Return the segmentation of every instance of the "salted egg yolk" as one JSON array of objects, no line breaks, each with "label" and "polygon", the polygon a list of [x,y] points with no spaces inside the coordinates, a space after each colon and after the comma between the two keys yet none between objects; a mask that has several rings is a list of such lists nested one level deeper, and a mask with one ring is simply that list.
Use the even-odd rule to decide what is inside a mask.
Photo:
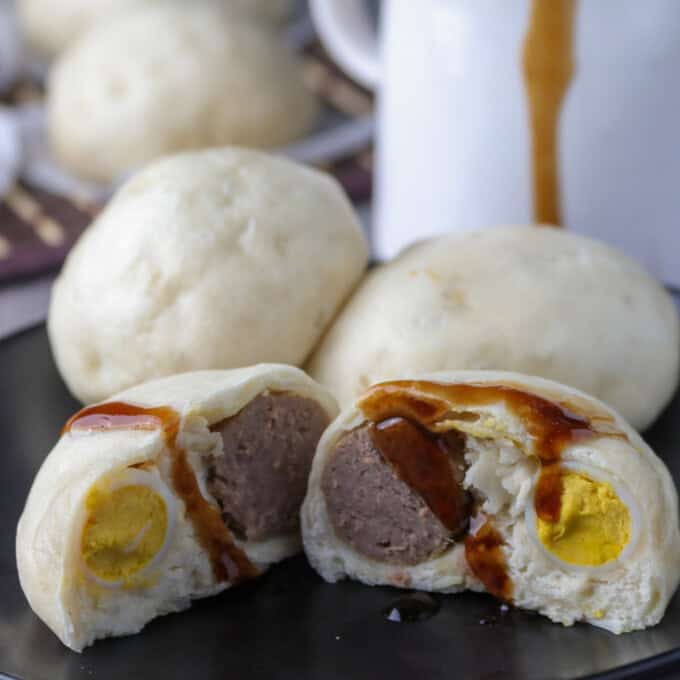
[{"label": "salted egg yolk", "polygon": [[552,523],[537,517],[536,526],[539,539],[546,549],[563,561],[571,564],[585,566],[599,566],[616,559],[631,538],[631,518],[627,506],[623,503],[610,483],[595,480],[582,473],[564,471],[562,478],[562,488],[560,513],[558,521]]},{"label": "salted egg yolk", "polygon": [[168,523],[166,505],[162,497],[151,488],[140,484],[122,486],[112,490],[92,489],[85,500],[87,515],[81,538],[81,550],[83,559],[89,570],[100,579],[113,582],[126,581],[146,566],[163,547]]}]

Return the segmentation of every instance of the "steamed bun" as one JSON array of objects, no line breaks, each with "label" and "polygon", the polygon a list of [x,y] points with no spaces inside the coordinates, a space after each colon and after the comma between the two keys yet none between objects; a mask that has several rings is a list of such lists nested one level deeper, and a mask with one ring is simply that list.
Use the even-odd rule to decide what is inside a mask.
[{"label": "steamed bun", "polygon": [[370,384],[405,373],[449,369],[502,369],[546,377],[581,389],[610,404],[638,429],[646,428],[666,405],[678,384],[680,334],[677,311],[669,294],[633,261],[610,247],[563,230],[531,227],[510,227],[446,236],[413,245],[393,261],[372,270],[339,316],[310,360],[309,373],[332,390],[341,403],[348,404]]},{"label": "steamed bun", "polygon": [[[311,458],[324,424],[337,413],[332,397],[295,367],[276,365],[260,365],[229,371],[201,371],[172,376],[140,385],[116,396],[114,400],[79,412],[71,419],[36,475],[17,528],[16,552],[19,582],[33,610],[69,648],[79,651],[99,638],[137,633],[154,617],[188,608],[193,599],[213,595],[260,574],[300,549],[299,526],[285,517],[271,517],[272,504],[256,503],[260,485],[267,485],[270,497],[280,498],[279,513],[292,505],[296,521]],[[232,520],[230,498],[246,503],[268,527],[255,538],[242,533]],[[278,398],[284,400],[253,422],[251,405]],[[216,482],[224,466],[235,471],[224,494]],[[287,417],[275,417],[283,407]],[[251,446],[257,441],[268,446]],[[261,470],[268,469],[266,481]]]},{"label": "steamed bun", "polygon": [[[144,4],[151,1],[162,2],[162,0],[17,0],[17,9],[25,37],[32,48],[39,54],[47,58],[56,57],[97,22],[108,18],[115,12],[137,4]],[[232,8],[256,19],[274,24],[282,22],[292,12],[293,0],[221,0],[225,7]]]},{"label": "steamed bun", "polygon": [[178,151],[230,144],[258,147],[279,147],[301,136],[312,127],[318,108],[316,98],[303,84],[300,62],[279,36],[215,2],[168,1],[136,5],[96,25],[55,63],[49,77],[47,104],[49,145],[56,159],[71,172],[95,181],[109,182],[159,156]]},{"label": "steamed bun", "polygon": [[57,365],[71,392],[84,402],[99,401],[112,393],[151,378],[200,368],[230,368],[266,361],[302,364],[362,274],[367,263],[367,245],[350,203],[336,181],[319,171],[255,151],[227,148],[174,156],[158,161],[128,181],[74,246],[54,286],[48,316],[48,333]]},{"label": "steamed bun", "polygon": [[312,565],[330,583],[349,577],[370,584],[440,592],[482,589],[517,606],[536,611],[565,626],[581,620],[618,634],[658,624],[680,580],[680,535],[677,492],[666,466],[619,415],[602,403],[572,388],[531,376],[496,371],[447,371],[388,381],[371,387],[331,424],[319,442],[301,515],[305,550]]}]

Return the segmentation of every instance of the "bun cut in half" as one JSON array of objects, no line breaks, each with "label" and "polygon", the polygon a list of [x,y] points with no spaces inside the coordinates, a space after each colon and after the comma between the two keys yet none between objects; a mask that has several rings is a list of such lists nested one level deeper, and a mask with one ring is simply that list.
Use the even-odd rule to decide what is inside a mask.
[{"label": "bun cut in half", "polygon": [[136,387],[74,415],[37,474],[18,525],[16,547],[20,584],[33,610],[69,648],[79,651],[99,638],[137,633],[154,617],[189,607],[193,599],[212,595],[257,575],[300,549],[299,513],[314,452],[321,434],[338,410],[332,397],[298,369],[284,365],[264,364],[230,371],[203,371],[172,376]]},{"label": "bun cut in half", "polygon": [[326,581],[334,582],[347,577],[372,585],[386,585],[439,592],[482,589],[519,607],[534,610],[565,626],[581,620],[619,634],[659,623],[680,578],[680,538],[676,489],[665,466],[630,426],[609,407],[580,391],[543,379],[506,372],[455,371],[381,383],[370,388],[325,431],[314,460],[307,496],[301,510],[304,547],[312,564]]}]

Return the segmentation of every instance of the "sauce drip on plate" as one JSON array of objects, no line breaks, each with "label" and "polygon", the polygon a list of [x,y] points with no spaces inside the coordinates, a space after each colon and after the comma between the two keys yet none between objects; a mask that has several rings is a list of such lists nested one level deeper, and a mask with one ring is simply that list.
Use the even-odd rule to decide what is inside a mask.
[{"label": "sauce drip on plate", "polygon": [[440,610],[440,605],[437,599],[428,593],[415,592],[398,599],[383,609],[383,615],[386,620],[395,623],[414,623],[426,620],[435,615]]}]

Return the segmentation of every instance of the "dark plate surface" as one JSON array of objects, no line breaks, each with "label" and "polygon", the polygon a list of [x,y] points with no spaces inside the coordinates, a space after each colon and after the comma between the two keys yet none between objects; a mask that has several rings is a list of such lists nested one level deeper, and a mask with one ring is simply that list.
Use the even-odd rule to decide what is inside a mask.
[{"label": "dark plate surface", "polygon": [[[403,680],[432,679],[570,678],[609,671],[602,678],[667,677],[680,671],[680,595],[674,598],[661,625],[646,631],[617,636],[582,624],[567,629],[538,616],[511,609],[505,614],[490,596],[470,594],[442,597],[440,612],[428,621],[400,625],[386,621],[381,611],[403,593],[387,588],[369,588],[353,583],[325,584],[300,557],[284,562],[255,583],[194,604],[189,611],[156,619],[138,636],[100,641],[80,655],[67,650],[30,610],[18,585],[14,554],[15,527],[34,474],[56,440],[63,422],[79,406],[67,393],[52,362],[43,326],[0,342],[0,427],[3,470],[0,476],[0,672],[30,680],[152,678],[188,678],[377,679]],[[680,481],[680,394],[645,437],[669,465],[676,481]]]}]

